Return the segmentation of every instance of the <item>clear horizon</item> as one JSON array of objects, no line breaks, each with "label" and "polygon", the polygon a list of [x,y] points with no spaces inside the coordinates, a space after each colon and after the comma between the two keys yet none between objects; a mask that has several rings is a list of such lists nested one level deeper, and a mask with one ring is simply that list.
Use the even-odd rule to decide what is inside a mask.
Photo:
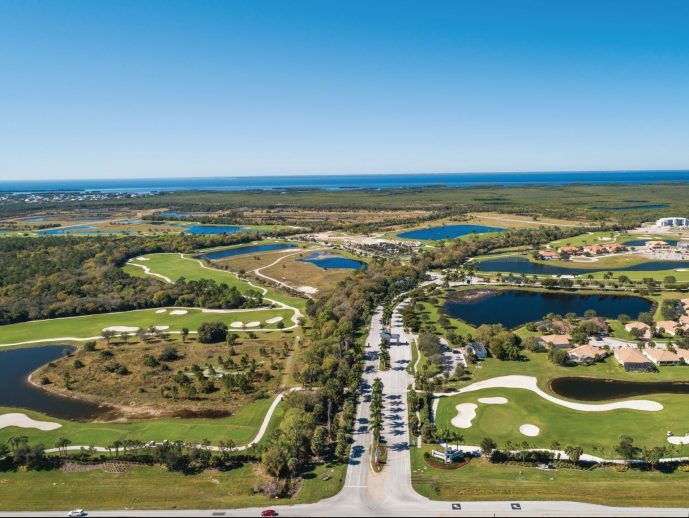
[{"label": "clear horizon", "polygon": [[622,7],[614,0],[513,3],[507,0],[355,3],[218,1],[113,2],[9,0],[0,4],[0,65],[6,73],[0,85],[0,180],[65,180],[379,174],[443,174],[512,172],[661,171],[689,169],[689,103],[685,102],[689,84],[689,2],[630,0]]}]

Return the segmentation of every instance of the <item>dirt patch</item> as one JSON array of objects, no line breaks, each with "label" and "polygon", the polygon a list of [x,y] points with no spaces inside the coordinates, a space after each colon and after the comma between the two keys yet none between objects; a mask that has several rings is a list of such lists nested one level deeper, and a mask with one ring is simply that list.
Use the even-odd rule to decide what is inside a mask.
[{"label": "dirt patch", "polygon": [[454,292],[448,295],[447,300],[456,303],[461,303],[468,304],[477,302],[497,294],[496,290],[484,289],[471,289],[462,291]]}]

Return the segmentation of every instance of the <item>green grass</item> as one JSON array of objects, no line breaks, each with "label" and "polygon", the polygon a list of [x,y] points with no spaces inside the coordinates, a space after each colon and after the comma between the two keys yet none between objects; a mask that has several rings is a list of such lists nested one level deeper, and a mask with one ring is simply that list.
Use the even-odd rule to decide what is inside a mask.
[{"label": "green grass", "polygon": [[[241,293],[252,288],[248,282],[239,279],[235,273],[226,271],[211,267],[204,267],[201,261],[192,257],[169,253],[149,254],[144,256],[147,260],[142,261],[135,259],[131,263],[140,264],[149,268],[151,272],[162,275],[176,281],[183,277],[187,280],[211,279],[219,283],[224,283],[230,286],[236,286]],[[267,298],[303,309],[306,301],[304,299],[291,297],[271,288],[267,288]],[[141,268],[127,264],[125,272],[131,273],[131,269],[135,268],[143,272]]]},{"label": "green grass", "polygon": [[[0,511],[51,511],[59,508],[68,509],[80,507],[90,510],[99,509],[218,509],[244,507],[267,507],[286,504],[309,503],[334,495],[341,489],[344,479],[346,465],[318,465],[303,475],[304,483],[300,491],[291,499],[277,500],[253,494],[252,489],[262,483],[251,463],[226,471],[207,470],[199,474],[191,475],[169,472],[161,467],[134,467],[125,473],[106,473],[99,470],[79,473],[68,473],[57,471],[21,472],[7,472],[0,474]],[[332,477],[326,481],[319,477],[326,472]]]},{"label": "green grass", "polygon": [[[160,441],[165,439],[169,440],[198,441],[209,439],[213,445],[222,440],[232,439],[238,445],[246,444],[254,438],[272,402],[271,396],[240,407],[235,414],[227,418],[211,419],[184,419],[174,418],[138,420],[127,423],[78,422],[58,419],[40,413],[22,409],[0,407],[0,413],[21,412],[36,420],[61,423],[62,427],[52,431],[44,431],[11,427],[0,429],[0,443],[15,435],[27,435],[32,443],[42,442],[46,447],[52,447],[57,439],[63,436],[69,438],[74,445],[85,445],[106,446],[115,440],[130,439],[137,439],[145,442],[153,440]],[[270,427],[275,428],[284,414],[284,404],[279,404],[272,417]]]},{"label": "green grass", "polygon": [[[586,233],[576,236],[554,241],[550,243],[550,246],[555,249],[562,246],[577,246],[581,247],[593,244],[602,244],[614,241],[618,233],[610,231],[598,232]],[[601,238],[612,238],[610,239],[599,239]]]},{"label": "green grass", "polygon": [[[689,430],[687,423],[686,396],[680,395],[656,394],[632,399],[646,399],[660,402],[665,408],[657,412],[647,412],[631,410],[616,410],[604,412],[586,412],[573,410],[548,401],[530,391],[521,389],[493,388],[444,398],[440,400],[435,423],[439,429],[452,429],[451,419],[457,415],[455,406],[460,403],[471,403],[478,404],[477,413],[469,429],[456,429],[463,434],[467,444],[478,445],[484,437],[492,437],[503,449],[508,440],[517,445],[526,440],[532,447],[549,448],[553,441],[558,441],[563,447],[567,445],[578,445],[583,447],[585,452],[607,458],[619,457],[612,448],[619,442],[619,435],[626,434],[632,436],[639,447],[670,446],[666,439],[666,431],[671,430],[680,436]],[[526,437],[519,432],[519,427],[524,424],[532,424],[541,428],[538,437]],[[504,396],[509,402],[503,405],[491,405],[478,403],[478,398]],[[685,455],[689,454],[689,446],[678,447],[677,453]]]},{"label": "green grass", "polygon": [[434,500],[469,501],[513,501],[546,500],[587,502],[618,506],[649,506],[680,507],[687,506],[689,499],[686,489],[689,478],[689,474],[677,471],[669,474],[658,472],[643,472],[631,469],[621,473],[612,468],[599,468],[592,470],[561,469],[555,472],[539,470],[534,467],[507,465],[494,465],[483,459],[474,459],[467,466],[454,470],[439,470],[428,467],[423,459],[423,449],[411,449],[412,481],[414,489],[423,495]]},{"label": "green grass", "polygon": [[169,326],[169,331],[179,331],[184,326],[195,332],[202,322],[219,321],[229,324],[236,321],[247,323],[253,321],[261,321],[261,328],[276,329],[276,324],[266,324],[266,320],[281,315],[286,328],[293,325],[290,319],[294,313],[290,310],[278,309],[252,310],[229,313],[206,313],[196,308],[184,308],[189,312],[184,315],[170,315],[170,309],[164,314],[157,314],[156,309],[150,309],[43,320],[0,326],[0,344],[7,344],[37,340],[56,341],[51,339],[62,337],[87,338],[99,336],[103,328],[115,326],[141,327],[146,328],[152,325]]}]

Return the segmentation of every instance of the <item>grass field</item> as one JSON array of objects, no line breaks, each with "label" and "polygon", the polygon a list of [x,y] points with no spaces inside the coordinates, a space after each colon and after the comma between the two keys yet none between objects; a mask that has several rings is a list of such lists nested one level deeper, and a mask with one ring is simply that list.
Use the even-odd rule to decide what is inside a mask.
[{"label": "grass field", "polygon": [[541,470],[531,467],[491,464],[485,459],[474,459],[467,466],[454,470],[439,470],[428,467],[423,459],[423,449],[412,448],[412,483],[415,490],[430,499],[456,501],[497,500],[501,501],[548,500],[589,502],[617,506],[648,506],[681,507],[689,505],[689,495],[686,490],[689,474],[677,471],[669,474],[658,472],[643,472],[631,469],[621,473],[612,468],[598,468],[590,470],[561,469],[555,472]]},{"label": "grass field", "polygon": [[[69,438],[74,445],[87,445],[106,446],[115,440],[130,439],[137,439],[145,442],[153,440],[158,441],[165,440],[201,441],[206,438],[216,445],[220,440],[232,439],[237,445],[246,444],[254,438],[272,402],[272,397],[258,400],[240,407],[235,414],[227,418],[209,419],[180,419],[176,418],[137,420],[126,423],[114,422],[110,423],[92,422],[85,423],[58,419],[40,413],[22,409],[0,407],[0,413],[21,412],[34,419],[60,423],[63,427],[52,431],[43,431],[11,427],[0,429],[0,441],[4,442],[12,436],[27,435],[32,443],[42,442],[46,447],[52,447],[57,439],[63,436]],[[275,428],[284,415],[284,405],[280,404],[272,416],[270,426]]]},{"label": "grass field", "polygon": [[228,325],[239,320],[245,324],[254,321],[260,322],[260,328],[277,329],[277,323],[267,325],[266,320],[276,317],[283,317],[283,323],[287,328],[293,325],[290,319],[294,311],[282,309],[237,310],[231,313],[206,312],[197,308],[177,308],[188,312],[183,315],[170,315],[172,308],[168,308],[165,313],[157,314],[158,308],[141,310],[33,321],[0,326],[0,345],[38,340],[55,341],[50,339],[63,337],[86,338],[99,336],[104,328],[112,326],[126,326],[130,327],[169,326],[168,331],[180,331],[183,326],[194,332],[203,322],[220,321]]},{"label": "grass field", "polygon": [[[200,260],[178,254],[166,254],[151,254],[144,256],[145,260],[135,259],[131,262],[145,266],[152,272],[162,275],[174,281],[183,277],[187,280],[211,279],[219,283],[224,283],[230,286],[235,286],[242,292],[252,288],[248,282],[239,279],[235,273],[211,267],[205,267]],[[305,300],[288,296],[274,289],[266,288],[268,290],[265,296],[273,300],[302,309],[305,307]],[[141,270],[135,274],[137,275],[144,271],[138,267],[130,265],[125,265],[125,271],[132,274],[132,269]]]},{"label": "grass field", "polygon": [[[613,448],[619,441],[619,435],[626,434],[632,436],[638,447],[670,446],[666,439],[666,433],[669,429],[678,435],[683,435],[687,430],[686,395],[650,395],[634,399],[644,399],[660,402],[665,409],[655,412],[646,412],[630,410],[617,410],[605,412],[589,412],[577,411],[549,402],[529,390],[497,388],[483,390],[440,399],[435,423],[439,429],[453,429],[451,421],[457,414],[455,406],[460,403],[470,403],[479,404],[470,428],[456,429],[463,434],[467,444],[478,445],[484,437],[490,437],[496,441],[499,447],[504,448],[507,441],[518,444],[526,440],[534,448],[549,448],[553,441],[557,441],[564,447],[568,445],[578,445],[583,447],[585,452],[606,458],[618,458]],[[507,398],[509,403],[501,405],[492,405],[476,403],[478,398],[500,396]],[[535,437],[524,436],[519,431],[519,426],[532,423],[540,428],[540,434]],[[685,455],[689,454],[689,446],[683,446],[676,450],[676,454]]]},{"label": "grass field", "polygon": [[[132,467],[125,473],[107,473],[100,470],[77,473],[54,471],[8,472],[0,474],[0,511],[41,511],[78,508],[91,510],[120,509],[218,509],[255,506],[261,507],[312,502],[335,495],[341,488],[344,481],[346,465],[319,464],[304,474],[304,484],[298,493],[289,500],[277,500],[253,494],[252,489],[262,483],[263,477],[251,463],[226,471],[207,470],[199,474],[190,475],[169,472],[162,467]],[[326,481],[320,477],[326,473],[332,477]]]}]

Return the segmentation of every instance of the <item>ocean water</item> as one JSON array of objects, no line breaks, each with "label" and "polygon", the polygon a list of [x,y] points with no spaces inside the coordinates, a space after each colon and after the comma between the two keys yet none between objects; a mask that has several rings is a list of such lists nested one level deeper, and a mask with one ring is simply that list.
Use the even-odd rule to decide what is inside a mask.
[{"label": "ocean water", "polygon": [[231,191],[235,190],[294,189],[358,189],[417,188],[427,186],[443,186],[460,187],[490,185],[559,185],[575,183],[596,184],[616,184],[674,182],[689,183],[689,171],[586,171],[588,172],[458,173],[315,175],[216,177],[116,179],[106,179],[23,181],[0,181],[0,192],[88,191],[146,193],[162,191],[203,190]]}]

